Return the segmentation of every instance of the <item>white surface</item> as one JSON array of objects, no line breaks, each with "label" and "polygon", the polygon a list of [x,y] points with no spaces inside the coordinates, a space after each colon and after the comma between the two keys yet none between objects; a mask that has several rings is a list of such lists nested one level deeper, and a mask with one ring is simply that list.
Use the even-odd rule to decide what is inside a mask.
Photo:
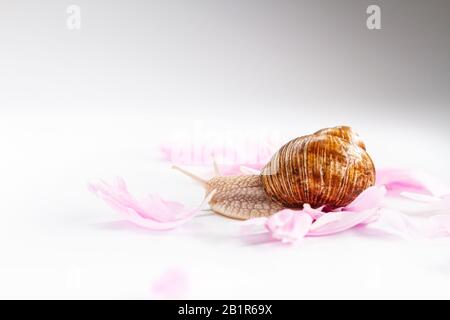
[{"label": "white surface", "polygon": [[[149,287],[168,269],[177,268],[184,271],[190,284],[184,298],[444,298],[450,298],[450,240],[411,241],[365,236],[355,231],[328,237],[310,238],[291,247],[275,243],[258,243],[257,239],[240,237],[235,222],[213,215],[200,216],[180,229],[165,233],[146,231],[123,222],[110,208],[87,191],[86,182],[91,179],[113,177],[116,173],[125,177],[133,194],[155,193],[194,206],[201,201],[204,192],[189,180],[169,169],[168,164],[158,160],[156,145],[169,125],[175,122],[166,118],[151,123],[144,117],[119,115],[97,116],[34,116],[8,116],[1,119],[0,133],[2,144],[1,170],[2,182],[0,188],[2,221],[0,225],[0,298],[154,298]],[[402,157],[412,150],[387,141],[377,150],[376,139],[380,131],[363,130],[362,134],[373,156],[381,163]],[[429,156],[414,152],[414,165],[419,166]],[[382,148],[391,148],[396,151],[383,158]]]}]

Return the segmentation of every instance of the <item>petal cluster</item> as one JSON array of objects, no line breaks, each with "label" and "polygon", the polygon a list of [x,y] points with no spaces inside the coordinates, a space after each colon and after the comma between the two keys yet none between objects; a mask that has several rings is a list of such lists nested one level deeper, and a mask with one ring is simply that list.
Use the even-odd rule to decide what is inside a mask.
[{"label": "petal cluster", "polygon": [[305,236],[319,236],[337,233],[351,228],[355,226],[373,221],[377,216],[379,207],[386,193],[386,189],[382,186],[378,187],[374,186],[365,190],[347,207],[337,209],[331,212],[323,213],[323,208],[313,209],[307,203],[302,210],[297,210],[285,209],[267,218],[265,226],[274,238],[286,243],[293,242]]}]

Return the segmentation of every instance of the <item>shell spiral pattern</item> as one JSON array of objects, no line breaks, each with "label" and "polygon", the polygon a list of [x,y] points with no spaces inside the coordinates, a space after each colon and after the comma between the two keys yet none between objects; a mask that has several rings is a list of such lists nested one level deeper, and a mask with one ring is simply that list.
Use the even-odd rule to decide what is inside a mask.
[{"label": "shell spiral pattern", "polygon": [[354,132],[348,127],[343,126],[333,128],[323,129],[313,134],[297,138],[282,146],[267,165],[263,169],[260,176],[263,187],[266,193],[270,198],[288,208],[302,208],[304,203],[308,203],[314,208],[325,206],[330,209],[346,206],[351,202],[363,191],[375,183],[375,167],[365,148],[364,144]]}]

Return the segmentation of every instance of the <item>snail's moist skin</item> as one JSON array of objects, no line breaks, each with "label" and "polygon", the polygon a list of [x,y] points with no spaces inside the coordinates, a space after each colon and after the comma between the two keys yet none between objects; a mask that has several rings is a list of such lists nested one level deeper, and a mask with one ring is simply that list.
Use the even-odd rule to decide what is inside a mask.
[{"label": "snail's moist skin", "polygon": [[[363,191],[375,183],[375,169],[372,161],[364,149],[345,130],[346,136],[342,137],[326,133],[319,133],[295,139],[289,142],[280,149],[262,171],[261,177],[262,183],[267,195],[287,208],[302,208],[304,203],[308,203],[314,208],[325,206],[329,209],[343,207],[349,204]],[[349,137],[351,141],[347,141],[345,137]]]},{"label": "snail's moist skin", "polygon": [[283,206],[266,195],[259,175],[244,175],[240,176],[235,176],[217,177],[213,178],[207,182],[207,194],[215,189],[215,193],[209,202],[211,209],[215,212],[231,218],[244,220],[247,219],[267,216],[271,215],[283,209]]}]

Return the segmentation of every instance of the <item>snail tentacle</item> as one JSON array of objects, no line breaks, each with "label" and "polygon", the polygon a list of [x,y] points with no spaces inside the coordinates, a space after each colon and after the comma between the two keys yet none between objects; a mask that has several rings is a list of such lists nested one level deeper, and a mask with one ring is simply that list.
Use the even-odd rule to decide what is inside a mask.
[{"label": "snail tentacle", "polygon": [[207,187],[207,180],[200,177],[178,166],[174,165],[173,164],[172,168],[182,173],[191,178],[195,181],[197,182],[205,188]]}]

